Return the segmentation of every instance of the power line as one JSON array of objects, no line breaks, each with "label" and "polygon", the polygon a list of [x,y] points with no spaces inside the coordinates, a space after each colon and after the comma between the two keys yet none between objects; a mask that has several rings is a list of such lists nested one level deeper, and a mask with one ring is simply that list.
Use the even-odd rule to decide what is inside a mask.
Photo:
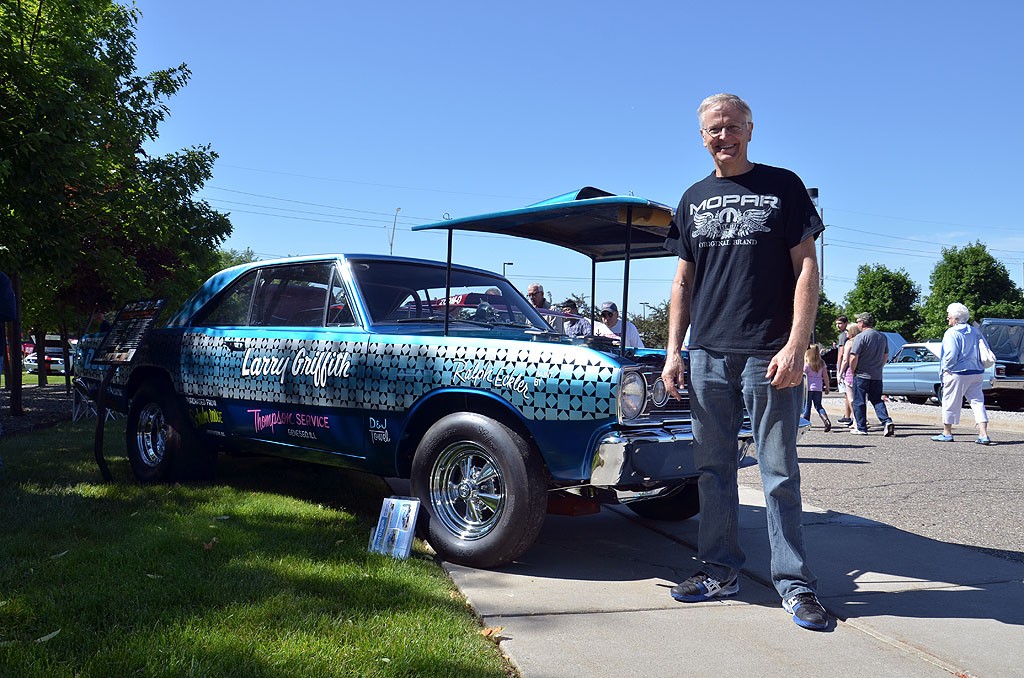
[{"label": "power line", "polygon": [[439,189],[386,184],[318,176],[270,170],[227,164],[221,164],[222,167],[226,167],[261,173],[274,174],[299,178],[358,185],[407,190],[409,190],[478,197],[508,198],[517,199],[528,199],[522,196],[517,196],[494,194],[485,194]]},{"label": "power line", "polygon": [[[207,186],[210,188],[221,191],[278,201],[337,210],[346,211],[391,217],[394,215],[390,212],[380,212],[312,202],[292,199],[225,188],[217,186]],[[432,218],[406,215],[409,218],[428,222],[437,220]]]}]

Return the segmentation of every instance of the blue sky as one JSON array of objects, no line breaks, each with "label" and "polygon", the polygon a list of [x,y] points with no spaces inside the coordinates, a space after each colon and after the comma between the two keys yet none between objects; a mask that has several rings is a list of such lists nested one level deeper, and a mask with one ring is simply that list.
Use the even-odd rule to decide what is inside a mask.
[{"label": "blue sky", "polygon": [[[230,216],[235,230],[226,247],[251,248],[262,257],[329,252],[386,252],[398,208],[393,254],[444,259],[445,236],[408,230],[415,224],[519,207],[588,185],[675,205],[684,189],[713,169],[701,142],[694,110],[706,95],[724,91],[742,95],[754,109],[751,160],[791,168],[819,192],[825,223],[825,292],[841,303],[863,263],[905,269],[925,293],[941,248],[983,241],[1020,286],[1024,272],[1024,219],[1019,208],[1022,146],[1018,120],[1024,97],[1018,27],[1024,23],[1024,5],[1017,2],[859,2],[855,3],[743,2],[718,3],[525,0],[505,4],[472,2],[275,2],[223,0],[138,0],[137,68],[143,72],[187,62],[192,82],[169,102],[171,112],[150,152],[161,153],[208,142],[221,156],[202,196]],[[462,233],[455,239],[455,261],[506,273],[521,290],[536,280],[558,301],[572,293],[589,293],[590,260],[564,249],[503,237]],[[666,300],[675,263],[668,259],[633,264],[630,309]],[[599,265],[598,301],[621,298],[621,265]]]}]

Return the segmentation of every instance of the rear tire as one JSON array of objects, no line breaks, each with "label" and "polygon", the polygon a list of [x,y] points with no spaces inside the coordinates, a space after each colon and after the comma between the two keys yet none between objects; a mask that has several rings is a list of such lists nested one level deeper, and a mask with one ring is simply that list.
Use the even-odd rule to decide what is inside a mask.
[{"label": "rear tire", "polygon": [[625,505],[637,515],[648,519],[663,521],[680,521],[688,519],[698,514],[700,510],[700,506],[698,486],[696,482],[686,483],[677,493],[670,496],[632,502]]},{"label": "rear tire", "polygon": [[127,455],[134,475],[141,483],[152,483],[191,479],[206,480],[213,476],[216,460],[216,451],[200,440],[170,386],[153,382],[142,384],[132,398],[126,426],[126,443]]},{"label": "rear tire", "polygon": [[528,443],[512,429],[491,418],[476,413],[458,413],[443,417],[425,433],[416,451],[411,468],[411,492],[421,500],[427,538],[437,553],[446,560],[468,566],[482,568],[498,567],[514,560],[532,545],[543,524],[547,502],[546,474],[539,457]]}]

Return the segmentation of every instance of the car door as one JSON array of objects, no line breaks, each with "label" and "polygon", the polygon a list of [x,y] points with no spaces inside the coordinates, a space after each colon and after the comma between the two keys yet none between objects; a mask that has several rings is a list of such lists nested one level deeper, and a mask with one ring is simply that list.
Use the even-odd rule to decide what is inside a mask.
[{"label": "car door", "polygon": [[941,384],[940,367],[939,357],[926,347],[920,347],[916,349],[917,361],[914,370],[914,385],[917,392],[924,395],[937,395],[936,385]]},{"label": "car door", "polygon": [[[322,452],[349,458],[358,466],[364,455],[361,422],[353,396],[367,336],[352,314],[347,302],[349,294],[333,260],[266,267],[232,285],[222,297],[223,312],[217,308],[201,317],[193,334],[197,338],[183,348],[193,363],[210,365],[215,369],[206,393],[214,392],[223,432],[237,447],[252,447],[277,454],[302,457],[308,452]],[[241,307],[246,309],[244,322],[238,322]]]},{"label": "car door", "polygon": [[913,394],[917,393],[915,382],[915,372],[919,365],[918,355],[913,347],[905,346],[896,354],[884,368],[883,389],[886,394]]}]

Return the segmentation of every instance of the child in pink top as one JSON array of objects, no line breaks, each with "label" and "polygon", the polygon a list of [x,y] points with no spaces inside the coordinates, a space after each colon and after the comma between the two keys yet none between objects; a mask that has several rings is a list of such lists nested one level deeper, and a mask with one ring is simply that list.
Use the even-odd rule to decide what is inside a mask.
[{"label": "child in pink top", "polygon": [[806,350],[804,371],[807,381],[807,400],[802,416],[806,420],[810,420],[810,410],[813,405],[823,423],[825,432],[831,431],[831,423],[827,413],[822,405],[822,395],[829,393],[830,387],[827,367],[821,357],[820,348],[817,344],[813,344]]}]

